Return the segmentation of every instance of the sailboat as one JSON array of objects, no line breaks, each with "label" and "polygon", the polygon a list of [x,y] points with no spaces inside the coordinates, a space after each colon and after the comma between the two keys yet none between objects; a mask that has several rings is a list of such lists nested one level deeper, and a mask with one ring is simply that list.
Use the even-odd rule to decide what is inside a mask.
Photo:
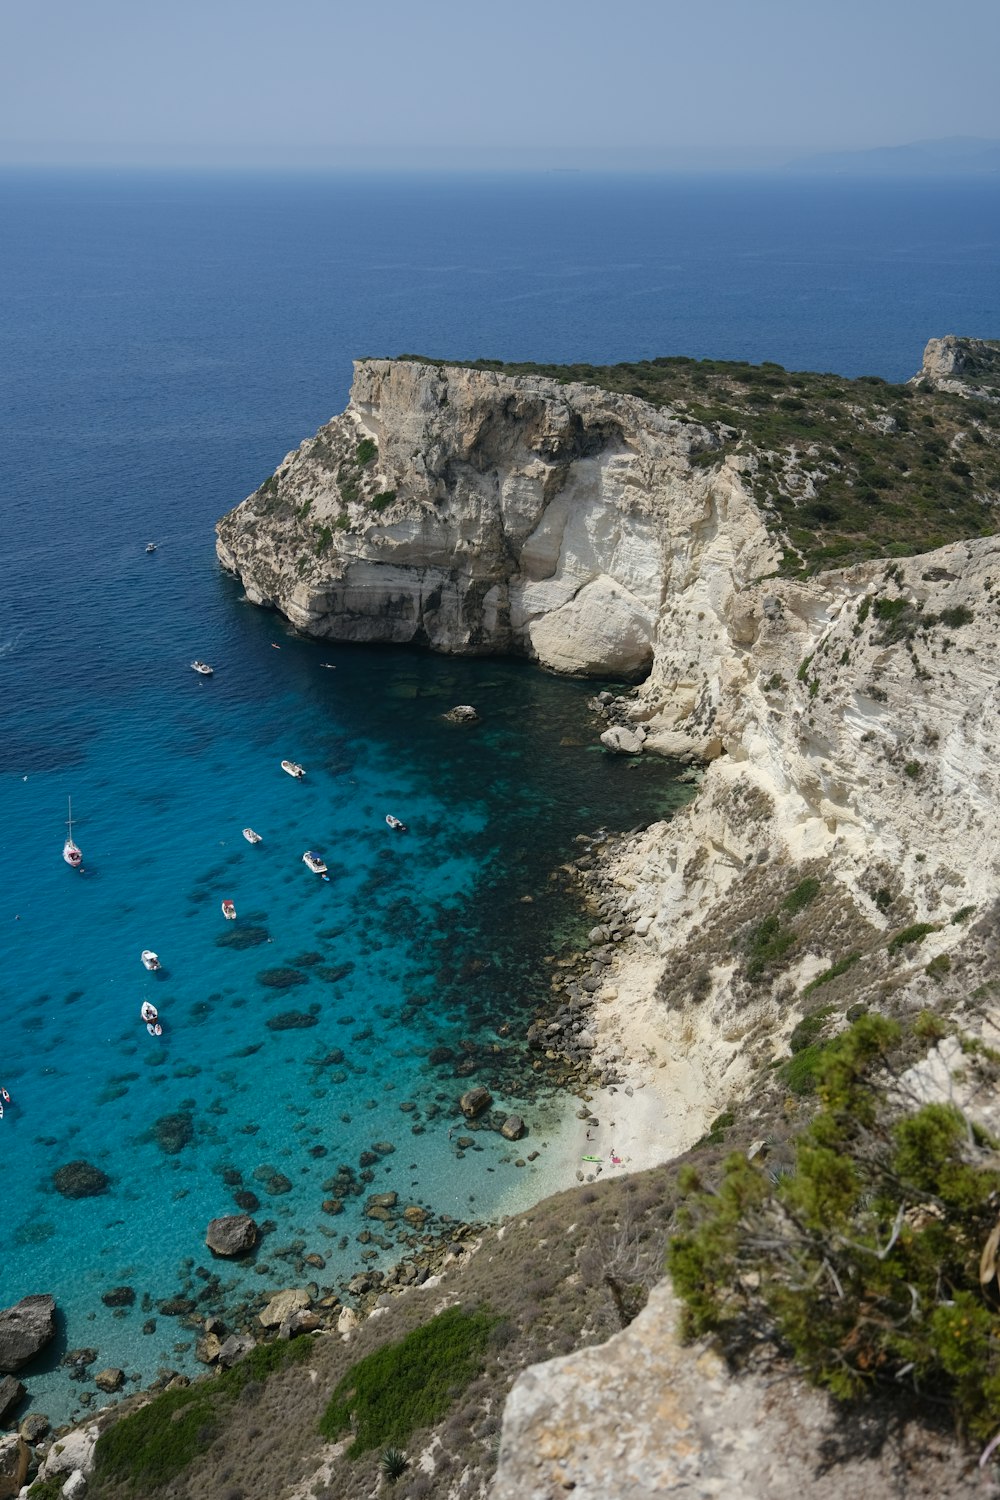
[{"label": "sailboat", "polygon": [[83,857],[82,852],[72,838],[72,819],[71,798],[68,798],[68,816],[67,823],[68,833],[63,848],[63,860],[74,869],[83,870]]}]

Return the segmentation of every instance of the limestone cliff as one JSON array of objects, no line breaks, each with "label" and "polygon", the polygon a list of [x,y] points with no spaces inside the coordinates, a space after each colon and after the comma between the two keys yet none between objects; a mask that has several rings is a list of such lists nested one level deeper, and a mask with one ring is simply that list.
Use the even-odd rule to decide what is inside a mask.
[{"label": "limestone cliff", "polygon": [[283,461],[271,480],[219,523],[218,554],[224,566],[240,575],[251,601],[274,606],[308,634],[343,641],[411,642],[457,653],[521,653],[556,671],[638,676],[652,665],[665,605],[697,575],[727,580],[727,593],[775,566],[779,552],[741,486],[737,469],[723,461],[714,471],[691,462],[719,443],[706,428],[653,409],[632,397],[546,379],[406,361],[371,360],[358,363],[348,409]]}]

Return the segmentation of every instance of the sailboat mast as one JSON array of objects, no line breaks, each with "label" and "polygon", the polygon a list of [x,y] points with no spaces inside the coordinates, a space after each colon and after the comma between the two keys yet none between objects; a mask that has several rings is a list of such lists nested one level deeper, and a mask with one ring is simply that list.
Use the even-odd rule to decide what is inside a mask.
[{"label": "sailboat mast", "polygon": [[68,814],[67,825],[69,838],[72,839],[72,820],[71,797],[68,797]]}]

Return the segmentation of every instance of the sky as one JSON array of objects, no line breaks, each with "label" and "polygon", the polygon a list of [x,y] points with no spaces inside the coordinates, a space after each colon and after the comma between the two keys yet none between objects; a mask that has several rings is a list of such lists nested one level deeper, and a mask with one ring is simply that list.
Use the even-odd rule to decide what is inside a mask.
[{"label": "sky", "polygon": [[944,136],[1000,137],[1000,0],[740,0],[376,0],[0,0],[0,164],[250,167],[526,166],[641,169],[770,166],[815,151],[885,146]]}]

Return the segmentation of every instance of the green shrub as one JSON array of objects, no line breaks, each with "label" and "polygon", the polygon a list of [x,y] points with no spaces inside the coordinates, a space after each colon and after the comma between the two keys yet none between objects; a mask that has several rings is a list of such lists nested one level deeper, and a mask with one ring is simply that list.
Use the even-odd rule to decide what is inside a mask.
[{"label": "green shrub", "polygon": [[789,1042],[790,1051],[795,1055],[814,1043],[822,1030],[826,1021],[835,1011],[835,1006],[825,1006],[804,1017],[793,1030]]},{"label": "green shrub", "polygon": [[976,909],[974,905],[966,905],[955,912],[949,920],[953,923],[964,923],[974,913]]},{"label": "green shrub", "polygon": [[911,760],[906,763],[904,767],[904,771],[907,776],[912,779],[916,779],[920,775],[922,768],[921,762],[915,760]]},{"label": "green shrub", "polygon": [[951,628],[958,628],[966,624],[971,623],[974,618],[973,611],[963,605],[943,609],[938,617],[943,624]]},{"label": "green shrub", "polygon": [[860,952],[855,951],[834,963],[831,967],[818,975],[803,988],[803,996],[839,977],[850,969],[861,957]]},{"label": "green shrub", "polygon": [[930,933],[937,930],[934,924],[928,923],[917,923],[909,926],[896,933],[887,945],[889,954],[895,953],[904,946],[921,942]]},{"label": "green shrub", "polygon": [[796,941],[795,933],[781,927],[778,915],[770,915],[751,932],[748,947],[748,959],[746,967],[746,977],[751,983],[762,977],[766,971],[776,966]]},{"label": "green shrub", "polygon": [[211,1379],[199,1380],[184,1388],[163,1391],[148,1404],[114,1421],[99,1438],[95,1450],[95,1478],[125,1484],[142,1495],[169,1482],[212,1443],[228,1404],[251,1382],[262,1383],[279,1369],[307,1358],[313,1348],[310,1340],[303,1338],[292,1341],[263,1343],[229,1370]]},{"label": "green shrub", "polygon": [[395,501],[397,493],[396,490],[388,490],[374,494],[370,502],[371,508],[379,514]]},{"label": "green shrub", "polygon": [[323,555],[329,548],[332,543],[332,531],[329,525],[324,525],[321,529],[313,549],[317,556]]},{"label": "green shrub", "polygon": [[357,444],[356,451],[356,460],[359,467],[365,467],[377,457],[378,451],[376,442],[371,437],[366,437]]},{"label": "green shrub", "polygon": [[792,915],[796,915],[811,903],[820,892],[820,881],[814,877],[805,877],[784,899],[780,905]]},{"label": "green shrub", "polygon": [[980,1285],[980,1256],[994,1226],[1000,1181],[991,1142],[979,1142],[952,1105],[934,1103],[902,1118],[887,1106],[874,1072],[899,1041],[899,1027],[879,1016],[865,1016],[829,1046],[814,1070],[821,1108],[795,1141],[795,1170],[774,1180],[741,1153],[730,1157],[718,1186],[706,1187],[688,1172],[682,1186],[687,1195],[668,1252],[668,1268],[684,1306],[684,1331],[689,1337],[712,1333],[733,1360],[763,1349],[791,1355],[810,1379],[839,1399],[857,1399],[879,1388],[896,1396],[905,1411],[916,1392],[946,1406],[959,1426],[979,1441],[994,1435],[1000,1401],[1000,1316],[989,1288],[997,1285],[992,1261]]},{"label": "green shrub", "polygon": [[95,1476],[101,1480],[124,1482],[141,1493],[165,1484],[179,1473],[199,1454],[209,1447],[216,1433],[216,1410],[212,1392],[216,1382],[198,1382],[186,1388],[161,1392],[148,1404],[111,1425],[99,1438],[95,1452]]},{"label": "green shrub", "polygon": [[456,1306],[443,1312],[396,1343],[379,1348],[355,1364],[337,1384],[318,1426],[321,1435],[330,1442],[351,1430],[355,1434],[348,1453],[352,1458],[372,1449],[405,1444],[412,1432],[432,1425],[444,1415],[456,1395],[476,1377],[483,1365],[490,1332],[499,1319],[485,1312],[468,1313]]},{"label": "green shrub", "polygon": [[829,1043],[813,1043],[793,1055],[791,1059],[785,1062],[780,1069],[780,1077],[792,1093],[802,1096],[815,1092],[820,1066]]},{"label": "green shrub", "polygon": [[949,954],[942,953],[935,956],[925,967],[925,971],[928,976],[936,980],[942,978],[951,970],[951,960]]}]

